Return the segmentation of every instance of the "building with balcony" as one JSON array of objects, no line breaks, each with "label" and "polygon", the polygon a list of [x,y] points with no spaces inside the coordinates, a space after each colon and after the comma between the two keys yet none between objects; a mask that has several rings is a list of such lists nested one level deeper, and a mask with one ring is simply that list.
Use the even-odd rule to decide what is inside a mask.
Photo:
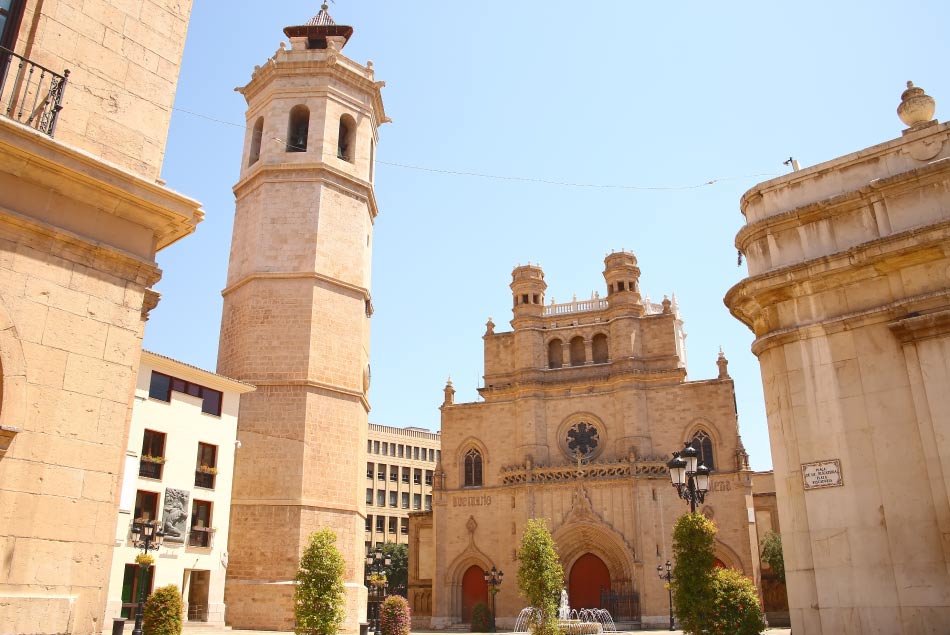
[{"label": "building with balcony", "polygon": [[[236,436],[240,395],[255,389],[251,386],[144,350],[137,381],[118,515],[105,621],[115,617],[133,618],[140,585],[145,584],[147,592],[172,583],[182,590],[187,621],[224,624],[224,588],[234,455],[239,444]],[[142,575],[135,559],[141,551],[130,542],[133,521],[158,521],[164,532],[163,544],[155,554],[155,563]]]},{"label": "building with balcony", "polygon": [[129,420],[145,321],[159,297],[151,288],[161,277],[155,253],[192,232],[204,215],[198,202],[165,188],[159,177],[191,6],[191,0],[129,0],[119,3],[74,2],[70,0],[5,0],[0,3],[0,369],[0,618],[0,633],[68,633],[85,635],[101,632],[117,516],[117,496],[127,448]]},{"label": "building with balcony", "polygon": [[432,485],[437,464],[441,457],[441,445],[440,434],[416,427],[400,428],[369,423],[367,446],[366,483],[366,521],[365,546],[367,551],[386,542],[409,544],[409,513],[432,510]]}]

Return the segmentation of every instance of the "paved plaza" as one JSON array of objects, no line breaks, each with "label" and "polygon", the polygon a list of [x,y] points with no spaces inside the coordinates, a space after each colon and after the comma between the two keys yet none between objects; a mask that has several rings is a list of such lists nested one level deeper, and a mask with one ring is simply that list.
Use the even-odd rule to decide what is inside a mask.
[{"label": "paved plaza", "polygon": [[[218,628],[185,624],[182,635],[293,635],[291,631],[282,632],[272,631],[231,630],[230,628]],[[683,635],[683,631],[677,630],[672,631],[666,630],[642,630],[638,631],[619,631],[617,635],[626,635],[630,633],[640,635],[650,634],[657,635],[664,634]],[[453,631],[412,631],[412,635],[468,635],[463,632]],[[790,628],[771,628],[764,631],[769,635],[791,635]],[[126,633],[131,632],[131,627],[127,624]],[[102,635],[109,635],[108,631]],[[507,631],[498,631],[502,633]]]}]

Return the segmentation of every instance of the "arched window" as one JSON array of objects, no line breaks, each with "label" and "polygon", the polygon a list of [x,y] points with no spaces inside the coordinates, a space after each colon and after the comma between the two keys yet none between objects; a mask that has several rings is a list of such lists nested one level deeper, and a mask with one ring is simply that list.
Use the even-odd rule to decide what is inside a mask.
[{"label": "arched window", "polygon": [[290,111],[287,136],[286,147],[286,152],[306,152],[308,140],[310,111],[305,105],[297,105]]},{"label": "arched window", "polygon": [[689,444],[697,450],[700,464],[704,465],[712,471],[715,469],[712,440],[706,432],[701,430],[696,432]]},{"label": "arched window", "polygon": [[262,141],[264,121],[263,117],[259,117],[256,121],[252,129],[251,142],[249,154],[248,166],[252,165],[258,161],[260,157],[261,143]]},{"label": "arched window", "polygon": [[340,117],[338,136],[338,150],[337,157],[349,162],[353,162],[354,158],[354,135],[356,127],[356,122],[350,115],[345,114]]},{"label": "arched window", "polygon": [[607,336],[604,334],[598,334],[594,336],[592,343],[592,354],[594,363],[605,363],[609,361],[609,356]]},{"label": "arched window", "polygon": [[584,365],[586,358],[586,353],[584,341],[582,337],[578,336],[571,340],[570,345],[570,350],[571,366],[577,366]]},{"label": "arched window", "polygon": [[473,448],[466,453],[464,463],[464,487],[474,487],[482,485],[482,457],[480,453],[477,449]]},{"label": "arched window", "polygon": [[554,339],[549,342],[548,347],[548,356],[549,368],[554,369],[563,367],[563,342],[559,339]]}]

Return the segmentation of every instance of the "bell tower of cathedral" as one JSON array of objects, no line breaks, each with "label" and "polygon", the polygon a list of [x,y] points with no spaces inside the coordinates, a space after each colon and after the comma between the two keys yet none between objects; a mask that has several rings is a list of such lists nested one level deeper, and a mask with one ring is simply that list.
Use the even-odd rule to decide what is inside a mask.
[{"label": "bell tower of cathedral", "polygon": [[346,562],[346,618],[343,631],[354,634],[365,616],[366,597],[363,582],[365,503],[363,497],[369,385],[370,268],[373,227],[377,211],[373,188],[375,148],[378,126],[387,122],[381,95],[382,82],[375,81],[371,61],[362,66],[341,53],[354,29],[334,23],[325,6],[309,23],[284,29],[290,43],[254,71],[249,84],[237,90],[247,99],[247,131],[239,181],[234,188],[236,208],[220,338],[218,372],[256,385],[258,389],[242,398],[234,479],[226,591],[229,622],[238,629],[293,630],[293,577],[311,532],[331,528]]}]

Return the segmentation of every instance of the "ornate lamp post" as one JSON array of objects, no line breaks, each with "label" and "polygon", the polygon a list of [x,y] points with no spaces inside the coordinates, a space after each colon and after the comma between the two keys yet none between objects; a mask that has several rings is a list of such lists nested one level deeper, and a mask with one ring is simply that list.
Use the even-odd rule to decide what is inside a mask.
[{"label": "ornate lamp post", "polygon": [[703,503],[705,496],[709,489],[709,481],[710,469],[703,465],[698,463],[698,451],[687,443],[682,451],[673,453],[673,459],[667,463],[672,484],[677,490],[680,497],[689,502],[691,511],[695,513],[697,503]]},{"label": "ornate lamp post", "polygon": [[372,606],[369,628],[376,635],[380,635],[380,605],[385,594],[387,585],[386,570],[392,563],[391,557],[385,556],[382,551],[378,550],[368,553],[366,557],[366,578]]},{"label": "ornate lamp post", "polygon": [[665,564],[665,572],[663,565],[657,565],[657,571],[660,579],[666,581],[669,595],[670,617],[670,623],[669,630],[674,631],[674,618],[672,602],[672,590],[670,584],[673,577],[671,569],[671,562],[667,561]]},{"label": "ornate lamp post", "polygon": [[488,586],[489,599],[490,603],[491,621],[491,626],[492,632],[495,632],[495,596],[503,580],[504,573],[493,566],[490,571],[485,571],[483,575],[485,581]]},{"label": "ornate lamp post", "polygon": [[[158,550],[161,546],[164,534],[162,528],[156,521],[137,520],[132,523],[132,541],[135,546],[141,549],[147,557],[149,550]],[[134,629],[131,635],[142,635],[142,625],[145,596],[145,574],[150,566],[149,564],[142,564],[139,570],[138,595]]]}]

